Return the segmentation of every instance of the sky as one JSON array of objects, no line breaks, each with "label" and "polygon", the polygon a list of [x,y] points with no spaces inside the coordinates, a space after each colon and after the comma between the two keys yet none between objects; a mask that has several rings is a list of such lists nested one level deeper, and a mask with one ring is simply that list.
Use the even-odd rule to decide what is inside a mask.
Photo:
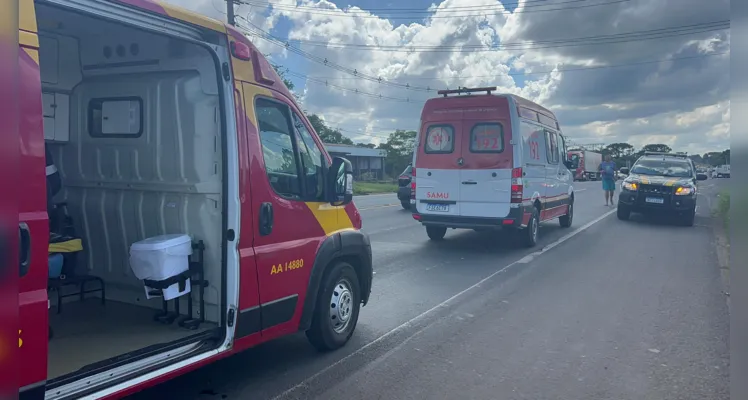
[{"label": "sky", "polygon": [[[423,101],[436,96],[436,90],[448,88],[496,86],[500,92],[517,94],[545,106],[556,113],[565,135],[577,144],[607,144],[624,141],[638,148],[646,144],[663,143],[678,151],[700,154],[729,148],[730,130],[729,66],[730,48],[730,0],[451,0],[430,2],[426,0],[246,0],[236,7],[237,23],[272,62],[284,66],[304,109],[319,116],[356,142],[383,142],[394,129],[417,130]],[[167,0],[172,3],[224,21],[226,3],[222,0]]]}]

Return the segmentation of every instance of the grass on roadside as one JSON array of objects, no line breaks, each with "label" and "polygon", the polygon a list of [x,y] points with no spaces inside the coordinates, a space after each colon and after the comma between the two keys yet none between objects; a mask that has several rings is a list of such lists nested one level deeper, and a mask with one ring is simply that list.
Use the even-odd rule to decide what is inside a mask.
[{"label": "grass on roadside", "polygon": [[365,182],[353,181],[353,191],[354,195],[363,195],[383,193],[393,193],[397,192],[398,186],[394,183]]},{"label": "grass on roadside", "polygon": [[730,193],[727,191],[721,191],[719,195],[719,199],[717,208],[717,212],[724,224],[725,229],[728,230],[729,226],[729,222],[730,198]]}]

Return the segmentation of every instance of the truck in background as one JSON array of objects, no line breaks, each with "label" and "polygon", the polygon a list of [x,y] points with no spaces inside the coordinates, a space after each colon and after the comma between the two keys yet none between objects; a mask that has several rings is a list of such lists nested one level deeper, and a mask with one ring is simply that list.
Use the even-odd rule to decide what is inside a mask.
[{"label": "truck in background", "polygon": [[570,160],[575,181],[600,180],[600,176],[598,168],[602,161],[602,154],[597,152],[586,150],[572,150],[567,152]]},{"label": "truck in background", "polygon": [[715,169],[716,175],[718,178],[729,178],[730,176],[730,165],[728,164],[724,164],[726,165],[721,165],[716,167]]}]

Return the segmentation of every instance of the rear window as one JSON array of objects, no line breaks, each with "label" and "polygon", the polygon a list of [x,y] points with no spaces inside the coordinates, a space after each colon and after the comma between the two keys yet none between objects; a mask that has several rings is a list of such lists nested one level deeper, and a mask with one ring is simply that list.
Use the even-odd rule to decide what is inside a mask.
[{"label": "rear window", "polygon": [[429,127],[426,135],[425,152],[430,154],[439,153],[445,154],[453,152],[454,146],[454,130],[452,126],[448,125],[435,125]]},{"label": "rear window", "polygon": [[474,126],[471,131],[471,138],[470,151],[476,153],[497,153],[502,152],[504,148],[503,133],[503,126],[498,123],[481,123]]}]

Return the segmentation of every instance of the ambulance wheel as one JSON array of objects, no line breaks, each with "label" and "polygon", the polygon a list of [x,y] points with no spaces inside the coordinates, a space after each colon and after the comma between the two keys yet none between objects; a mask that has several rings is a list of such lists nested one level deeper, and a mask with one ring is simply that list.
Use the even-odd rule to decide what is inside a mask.
[{"label": "ambulance wheel", "polygon": [[537,244],[539,229],[539,212],[536,207],[532,207],[532,213],[530,218],[528,222],[527,228],[519,231],[522,244],[526,247],[533,247]]},{"label": "ambulance wheel", "polygon": [[569,204],[567,214],[559,218],[560,227],[567,228],[571,227],[573,220],[574,206],[573,199]]},{"label": "ambulance wheel", "polygon": [[432,240],[441,240],[445,237],[447,229],[446,227],[441,227],[427,226],[426,229],[428,237]]},{"label": "ambulance wheel", "polygon": [[346,262],[339,262],[328,270],[323,279],[310,328],[306,331],[306,335],[311,344],[318,350],[323,352],[335,350],[345,345],[352,335],[357,324],[361,303],[360,284],[355,270],[352,265]]}]

